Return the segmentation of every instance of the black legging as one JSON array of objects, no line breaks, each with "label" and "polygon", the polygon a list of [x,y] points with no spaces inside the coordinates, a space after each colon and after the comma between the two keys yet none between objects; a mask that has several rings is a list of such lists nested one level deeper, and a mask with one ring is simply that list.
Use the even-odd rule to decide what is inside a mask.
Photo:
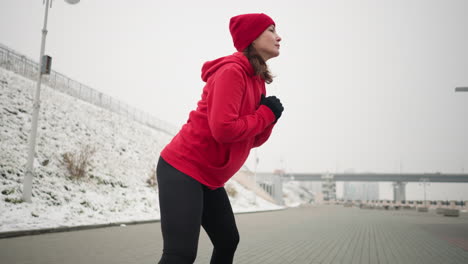
[{"label": "black legging", "polygon": [[214,246],[210,264],[227,264],[232,263],[235,251],[239,242],[239,235],[228,196],[224,188],[219,188],[215,190],[211,190],[194,179],[179,171],[160,158],[157,167],[157,176],[159,188],[159,196],[161,220],[161,226],[164,243],[163,255],[158,264],[178,264],[193,263],[196,259],[200,229],[202,225]]}]

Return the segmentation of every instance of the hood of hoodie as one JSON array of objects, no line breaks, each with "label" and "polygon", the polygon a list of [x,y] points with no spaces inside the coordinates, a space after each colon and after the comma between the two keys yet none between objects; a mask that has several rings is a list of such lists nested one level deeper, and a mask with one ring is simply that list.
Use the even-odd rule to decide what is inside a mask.
[{"label": "hood of hoodie", "polygon": [[240,52],[233,53],[234,54],[216,59],[211,61],[206,62],[203,64],[201,77],[204,82],[207,82],[210,77],[220,68],[226,64],[235,63],[239,65],[244,69],[247,74],[254,76],[254,70],[252,66],[247,58],[244,54]]}]

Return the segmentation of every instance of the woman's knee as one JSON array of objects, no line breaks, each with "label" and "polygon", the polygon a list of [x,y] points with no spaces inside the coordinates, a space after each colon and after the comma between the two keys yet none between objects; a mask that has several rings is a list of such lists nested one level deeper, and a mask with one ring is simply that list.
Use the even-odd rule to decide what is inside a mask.
[{"label": "woman's knee", "polygon": [[240,236],[238,232],[236,231],[232,239],[232,244],[236,249],[240,241]]},{"label": "woman's knee", "polygon": [[224,238],[217,242],[219,243],[214,243],[214,247],[218,249],[231,250],[235,251],[240,241],[240,237],[236,229],[236,231],[231,233],[230,235],[224,234]]}]

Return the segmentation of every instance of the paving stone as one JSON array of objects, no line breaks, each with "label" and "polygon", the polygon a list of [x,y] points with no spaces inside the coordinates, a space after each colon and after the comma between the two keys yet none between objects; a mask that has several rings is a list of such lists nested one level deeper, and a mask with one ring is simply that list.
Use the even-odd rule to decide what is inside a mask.
[{"label": "paving stone", "polygon": [[[330,205],[303,207],[272,212],[235,215],[241,238],[234,263],[243,264],[303,264],[366,263],[411,264],[468,263],[468,216],[465,212],[455,218],[442,216],[433,210],[423,214],[407,210],[372,210]],[[21,237],[0,239],[0,259],[2,263],[14,263],[18,264],[35,263],[59,264],[96,263],[157,263],[162,250],[162,241],[159,223],[121,227],[115,227]],[[196,264],[209,263],[213,246],[206,235],[202,230]]]}]

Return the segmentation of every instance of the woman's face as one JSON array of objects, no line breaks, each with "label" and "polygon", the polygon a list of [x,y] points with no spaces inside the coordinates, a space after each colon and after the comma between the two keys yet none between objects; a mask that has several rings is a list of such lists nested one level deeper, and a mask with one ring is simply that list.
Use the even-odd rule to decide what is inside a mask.
[{"label": "woman's face", "polygon": [[277,33],[274,25],[270,25],[257,39],[252,42],[253,46],[262,58],[266,61],[271,58],[279,56],[279,53],[281,37]]}]

